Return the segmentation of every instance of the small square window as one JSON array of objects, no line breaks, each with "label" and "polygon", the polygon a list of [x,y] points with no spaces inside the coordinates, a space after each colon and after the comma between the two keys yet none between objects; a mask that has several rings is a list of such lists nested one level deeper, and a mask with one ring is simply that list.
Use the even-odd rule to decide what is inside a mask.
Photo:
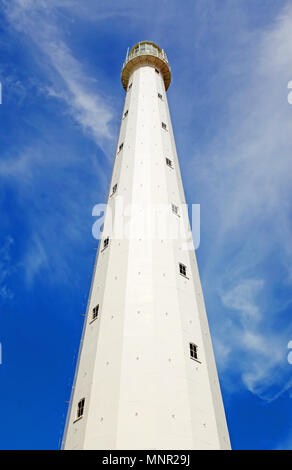
[{"label": "small square window", "polygon": [[112,189],[112,192],[113,194],[116,193],[117,189],[117,184],[115,184]]},{"label": "small square window", "polygon": [[132,83],[130,83],[128,87],[128,90],[130,90],[132,86]]},{"label": "small square window", "polygon": [[170,167],[172,168],[172,161],[168,158],[166,158],[166,164]]},{"label": "small square window", "polygon": [[106,248],[108,246],[109,242],[109,238],[108,236],[105,240],[104,238],[104,248]]},{"label": "small square window", "polygon": [[99,309],[99,304],[95,306],[92,311],[92,320],[96,319],[98,317]]},{"label": "small square window", "polygon": [[123,145],[125,144],[121,143],[119,146],[119,150],[120,152],[123,148]]},{"label": "small square window", "polygon": [[167,130],[165,129],[167,129],[167,125],[163,122],[161,124],[163,129]]},{"label": "small square window", "polygon": [[197,345],[193,343],[189,343],[190,351],[190,358],[198,360],[198,347]]},{"label": "small square window", "polygon": [[85,398],[81,399],[78,403],[77,408],[77,419],[82,417],[84,413]]},{"label": "small square window", "polygon": [[162,94],[158,93],[158,97],[162,100]]},{"label": "small square window", "polygon": [[155,72],[158,74],[161,72],[156,68],[155,67]]},{"label": "small square window", "polygon": [[178,214],[178,206],[176,206],[176,205],[172,203],[171,207],[172,205],[172,212],[176,214],[177,216]]},{"label": "small square window", "polygon": [[128,114],[128,110],[126,110],[124,114],[124,116],[125,118]]},{"label": "small square window", "polygon": [[186,277],[187,270],[185,265],[181,263],[179,263],[179,270],[180,274]]}]

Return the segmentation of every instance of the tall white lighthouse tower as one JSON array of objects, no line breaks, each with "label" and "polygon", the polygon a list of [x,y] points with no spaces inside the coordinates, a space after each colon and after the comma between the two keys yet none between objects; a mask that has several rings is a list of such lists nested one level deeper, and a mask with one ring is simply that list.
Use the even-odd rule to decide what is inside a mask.
[{"label": "tall white lighthouse tower", "polygon": [[[177,224],[189,228],[188,213],[182,210],[185,199],[166,95],[171,79],[171,72],[165,52],[152,42],[144,41],[135,45],[127,55],[122,71],[122,84],[126,94],[103,230],[95,266],[62,447],[66,449],[230,449],[230,443],[196,259],[193,245],[187,249],[181,235],[170,237],[168,232],[153,233],[153,221],[150,216],[160,207],[165,209],[161,218],[173,229]],[[128,213],[126,233],[114,233],[113,227],[120,212],[119,204],[126,208],[134,204],[136,211]],[[149,217],[139,218],[139,214],[147,213]]]}]

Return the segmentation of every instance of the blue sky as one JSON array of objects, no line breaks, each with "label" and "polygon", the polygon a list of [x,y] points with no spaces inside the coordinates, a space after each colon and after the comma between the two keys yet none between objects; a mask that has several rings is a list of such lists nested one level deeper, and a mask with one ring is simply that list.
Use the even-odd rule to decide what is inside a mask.
[{"label": "blue sky", "polygon": [[155,41],[166,50],[172,68],[173,78],[168,97],[187,201],[201,204],[201,242],[197,255],[233,449],[292,449],[292,366],[288,362],[288,343],[292,338],[291,304],[292,266],[291,144],[292,106],[288,104],[288,82],[292,80],[292,2],[265,0],[187,0],[147,1],[1,0],[0,35],[2,102],[0,109],[0,198],[2,209],[0,232],[0,341],[3,349],[0,376],[1,424],[0,449],[57,449],[60,444],[70,392],[97,244],[91,233],[93,204],[106,201],[124,96],[120,81],[121,66],[128,46],[145,39]]}]

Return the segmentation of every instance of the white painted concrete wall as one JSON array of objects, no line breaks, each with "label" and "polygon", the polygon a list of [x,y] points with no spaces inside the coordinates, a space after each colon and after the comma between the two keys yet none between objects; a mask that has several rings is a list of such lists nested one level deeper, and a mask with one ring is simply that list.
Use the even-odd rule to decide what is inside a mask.
[{"label": "white painted concrete wall", "polygon": [[[197,265],[194,250],[184,252],[181,239],[173,240],[162,239],[148,240],[142,237],[134,240],[113,239],[105,250],[99,249],[91,290],[85,327],[63,445],[65,449],[229,449],[230,444]],[[109,196],[108,203],[113,209],[116,197],[123,196],[125,204],[133,202],[144,207],[162,203],[169,203],[169,217],[172,223],[178,222],[178,218],[171,210],[171,202],[179,206],[185,200],[163,79],[152,66],[141,66],[133,72],[129,82],[132,86],[126,95],[123,114],[128,109],[128,116],[122,119],[118,146],[124,144],[122,151],[117,151],[111,185],[118,184],[117,193]],[[189,342],[197,343],[200,363],[192,360],[189,353]],[[77,402],[85,397],[84,416],[76,422]],[[188,280],[179,274],[179,261],[188,267]],[[98,319],[90,323],[93,306],[100,304]],[[103,234],[105,239],[109,234],[109,221],[106,215]],[[173,160],[173,169],[166,165],[165,156]],[[189,224],[187,216],[180,214],[186,226]],[[161,121],[167,123],[167,130],[162,130]],[[163,94],[163,100],[158,98],[158,93]]]}]

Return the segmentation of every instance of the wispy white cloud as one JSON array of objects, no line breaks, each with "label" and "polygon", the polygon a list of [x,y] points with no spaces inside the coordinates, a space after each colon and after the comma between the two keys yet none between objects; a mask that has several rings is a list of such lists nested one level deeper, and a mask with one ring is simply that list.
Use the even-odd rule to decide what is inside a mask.
[{"label": "wispy white cloud", "polygon": [[0,248],[0,297],[4,300],[9,300],[14,297],[14,293],[8,285],[9,277],[15,272],[15,267],[11,263],[11,251],[14,241],[12,237],[8,235]]},{"label": "wispy white cloud", "polygon": [[248,279],[242,281],[237,285],[229,291],[223,292],[221,297],[223,304],[232,309],[237,310],[240,314],[243,321],[250,321],[255,322],[258,318],[260,314],[258,306],[254,303],[254,297],[258,290],[262,288],[264,284],[263,280]]},{"label": "wispy white cloud", "polygon": [[48,255],[46,249],[45,250],[46,245],[45,241],[41,241],[38,235],[35,235],[31,241],[28,249],[26,252],[22,262],[25,274],[27,284],[31,286],[35,276],[40,270],[48,267],[49,260]]},{"label": "wispy white cloud", "polygon": [[[285,347],[286,335],[270,325],[272,312],[262,311],[260,296],[263,295],[264,280],[246,279],[241,281],[229,290],[221,292],[221,299],[225,308],[221,313],[221,321],[224,311],[224,321],[220,329],[220,333],[215,342],[215,348],[221,370],[231,373],[233,377],[240,376],[242,385],[267,402],[274,401],[291,388],[292,383],[287,372],[287,352]],[[224,353],[221,358],[222,350]],[[234,389],[234,383],[231,388]]]},{"label": "wispy white cloud", "polygon": [[71,114],[86,132],[92,135],[97,143],[102,147],[105,139],[112,139],[112,133],[109,124],[113,116],[113,111],[97,90],[93,91],[89,89],[88,82],[92,83],[91,79],[85,75],[80,64],[72,55],[69,49],[63,42],[53,43],[52,42],[45,45],[46,50],[51,62],[56,70],[63,79],[66,86],[63,91],[49,90],[51,96],[54,94],[65,102],[69,109]]},{"label": "wispy white cloud", "polygon": [[[102,186],[105,175],[97,166],[94,156],[88,156],[87,160],[88,170],[81,171],[83,156],[68,150],[61,146],[54,147],[56,151],[52,153],[50,143],[35,142],[33,146],[26,148],[21,152],[10,157],[5,158],[0,161],[0,177],[5,187],[13,188],[14,195],[19,203],[19,210],[25,213],[26,230],[29,230],[30,235],[24,242],[21,258],[18,262],[19,273],[24,274],[24,279],[28,286],[32,287],[35,276],[43,272],[46,276],[46,280],[54,282],[69,279],[69,269],[66,257],[66,252],[83,238],[85,239],[91,231],[91,226],[86,224],[91,214],[91,207],[84,203],[88,198],[95,202],[96,190],[85,188],[88,171],[96,172],[96,180]],[[0,280],[8,277],[1,261],[1,252],[4,263],[4,253],[7,258],[8,248],[12,248],[12,241],[8,246],[7,241],[5,253],[0,250],[0,265],[2,272]],[[70,186],[63,191],[66,179],[70,181]],[[9,257],[6,263],[13,270],[13,266]],[[64,227],[62,239],[59,233],[60,227]],[[3,289],[3,295],[9,291]]]},{"label": "wispy white cloud", "polygon": [[[63,225],[63,218],[70,218],[70,223],[66,223],[66,237],[73,243],[80,238],[84,230],[80,225],[80,220],[84,220],[87,211],[91,214],[91,208],[86,209],[82,203],[85,196],[80,195],[77,202],[75,198],[76,169],[81,163],[76,152],[69,152],[58,144],[53,145],[53,135],[37,139],[24,147],[16,148],[11,155],[7,153],[0,163],[0,176],[7,184],[11,183],[22,204],[26,204],[26,217],[32,234],[23,253],[21,265],[27,283],[31,285],[36,275],[46,268],[47,277],[52,273],[52,279],[68,275],[66,261],[62,253],[64,249],[58,242],[57,226]],[[37,65],[44,73],[46,80],[38,83],[38,93],[44,93],[61,104],[63,113],[76,122],[84,135],[92,140],[109,156],[108,150],[112,147],[112,133],[110,125],[113,115],[112,104],[104,97],[99,81],[88,72],[86,64],[76,58],[70,47],[66,33],[59,22],[62,8],[70,7],[75,3],[70,0],[50,1],[12,0],[3,2],[5,14],[10,26],[22,36]],[[43,216],[43,201],[39,195],[46,191],[50,195],[52,186],[59,185],[58,181],[65,181],[69,174],[73,174],[69,192],[63,194],[62,198],[57,205],[51,202],[52,211]],[[98,161],[97,154],[86,156],[88,171],[95,171],[99,190],[106,184],[108,177],[105,173],[107,163]],[[4,285],[2,295],[8,294]],[[19,84],[24,92],[24,84]],[[58,270],[54,268],[53,264],[58,265]],[[10,78],[5,75],[6,82]],[[102,152],[97,152],[100,157]]]},{"label": "wispy white cloud", "polygon": [[[216,356],[224,377],[240,377],[241,385],[267,402],[276,399],[289,390],[292,384],[287,373],[287,331],[292,331],[292,321],[285,331],[277,326],[277,316],[291,304],[292,300],[278,295],[276,289],[281,285],[285,288],[291,283],[292,263],[291,183],[292,165],[292,145],[291,139],[292,109],[287,100],[287,83],[291,80],[292,32],[292,8],[286,4],[272,26],[265,30],[258,30],[249,36],[245,27],[237,32],[251,52],[224,64],[224,74],[237,77],[243,76],[246,80],[229,91],[222,89],[222,94],[229,97],[224,112],[224,126],[218,134],[211,136],[203,155],[195,154],[187,174],[187,186],[196,188],[203,197],[204,208],[208,208],[208,216],[203,220],[209,245],[202,269],[203,285],[212,286],[208,294],[210,305],[209,313],[214,324]],[[218,296],[223,306],[218,306]],[[235,385],[229,382],[231,388]]]},{"label": "wispy white cloud", "polygon": [[46,161],[40,153],[32,151],[32,149],[24,149],[24,150],[15,156],[11,156],[7,158],[0,161],[0,176],[3,178],[18,180],[18,185],[19,183],[23,186],[24,184],[31,183],[39,165],[46,165]]},{"label": "wispy white cloud", "polygon": [[48,77],[51,81],[51,86],[44,88],[52,96],[62,100],[67,109],[86,134],[90,135],[100,147],[104,147],[106,141],[112,137],[112,133],[109,124],[113,116],[112,107],[102,94],[96,83],[86,71],[86,66],[76,59],[66,42],[61,31],[58,26],[56,8],[70,6],[71,2],[65,0],[58,2],[47,2],[43,1],[33,2],[29,0],[4,1],[6,15],[11,25],[16,29],[27,36],[38,50],[39,64],[44,64],[48,73]]},{"label": "wispy white cloud", "polygon": [[[292,283],[291,209],[290,198],[292,108],[287,101],[287,84],[291,79],[292,31],[292,11],[289,5],[285,7],[273,25],[267,29],[249,30],[245,2],[226,2],[228,8],[222,8],[212,0],[195,2],[193,14],[200,18],[198,28],[191,28],[192,36],[186,37],[184,26],[193,27],[191,15],[176,24],[182,33],[167,37],[164,31],[169,31],[176,22],[177,6],[175,2],[168,2],[164,17],[158,14],[141,32],[162,40],[164,48],[171,44],[170,55],[181,55],[184,61],[177,72],[176,79],[185,93],[184,98],[175,108],[178,120],[189,120],[193,127],[192,115],[200,113],[208,100],[214,100],[221,94],[226,101],[218,119],[218,132],[210,137],[201,154],[197,153],[184,164],[188,169],[185,181],[188,192],[192,195],[194,186],[204,199],[203,217],[207,206],[210,215],[203,220],[205,232],[210,237],[204,262],[200,265],[204,283],[209,289],[210,307],[208,311],[214,326],[217,358],[225,375],[236,373],[244,387],[266,400],[275,399],[289,387],[284,372],[286,339],[284,333],[275,327],[276,317],[289,301],[276,300],[272,288],[271,276],[276,276],[275,269],[261,267],[273,258],[283,278],[274,282]],[[97,2],[51,1],[18,0],[6,2],[6,13],[12,25],[27,36],[38,49],[43,61],[51,66],[53,73],[49,75],[51,82],[45,90],[50,96],[63,102],[67,111],[100,146],[112,136],[109,125],[113,112],[95,81],[90,80],[85,65],[76,59],[56,21],[56,7],[71,7],[85,18],[96,22],[120,15],[132,16],[140,27],[144,23],[146,15],[152,15],[148,5],[137,9],[131,8],[131,2],[120,2],[117,9],[111,9],[108,2],[99,2],[99,8],[89,8]],[[212,58],[214,51],[202,47],[203,41],[215,30],[224,30],[227,40],[231,38],[232,29],[229,6],[232,6],[232,17],[238,26],[234,40],[240,47],[228,49],[229,55],[217,49],[216,53],[221,54],[214,71],[208,68],[208,87],[202,88],[205,93],[192,98],[193,78],[197,71],[196,59],[201,52],[201,63]],[[16,175],[38,166],[38,157],[19,156],[17,161],[9,162],[5,172]],[[31,263],[31,273],[37,272],[48,260],[41,247],[45,245],[42,231],[32,244],[38,254],[35,266]],[[186,133],[183,128],[181,141],[185,141]],[[201,100],[202,108],[198,108],[197,98]],[[211,32],[208,24],[211,19],[213,28]],[[222,308],[218,307],[218,298],[222,303]],[[269,390],[278,384],[277,389]],[[224,124],[220,127],[221,118]]]}]

